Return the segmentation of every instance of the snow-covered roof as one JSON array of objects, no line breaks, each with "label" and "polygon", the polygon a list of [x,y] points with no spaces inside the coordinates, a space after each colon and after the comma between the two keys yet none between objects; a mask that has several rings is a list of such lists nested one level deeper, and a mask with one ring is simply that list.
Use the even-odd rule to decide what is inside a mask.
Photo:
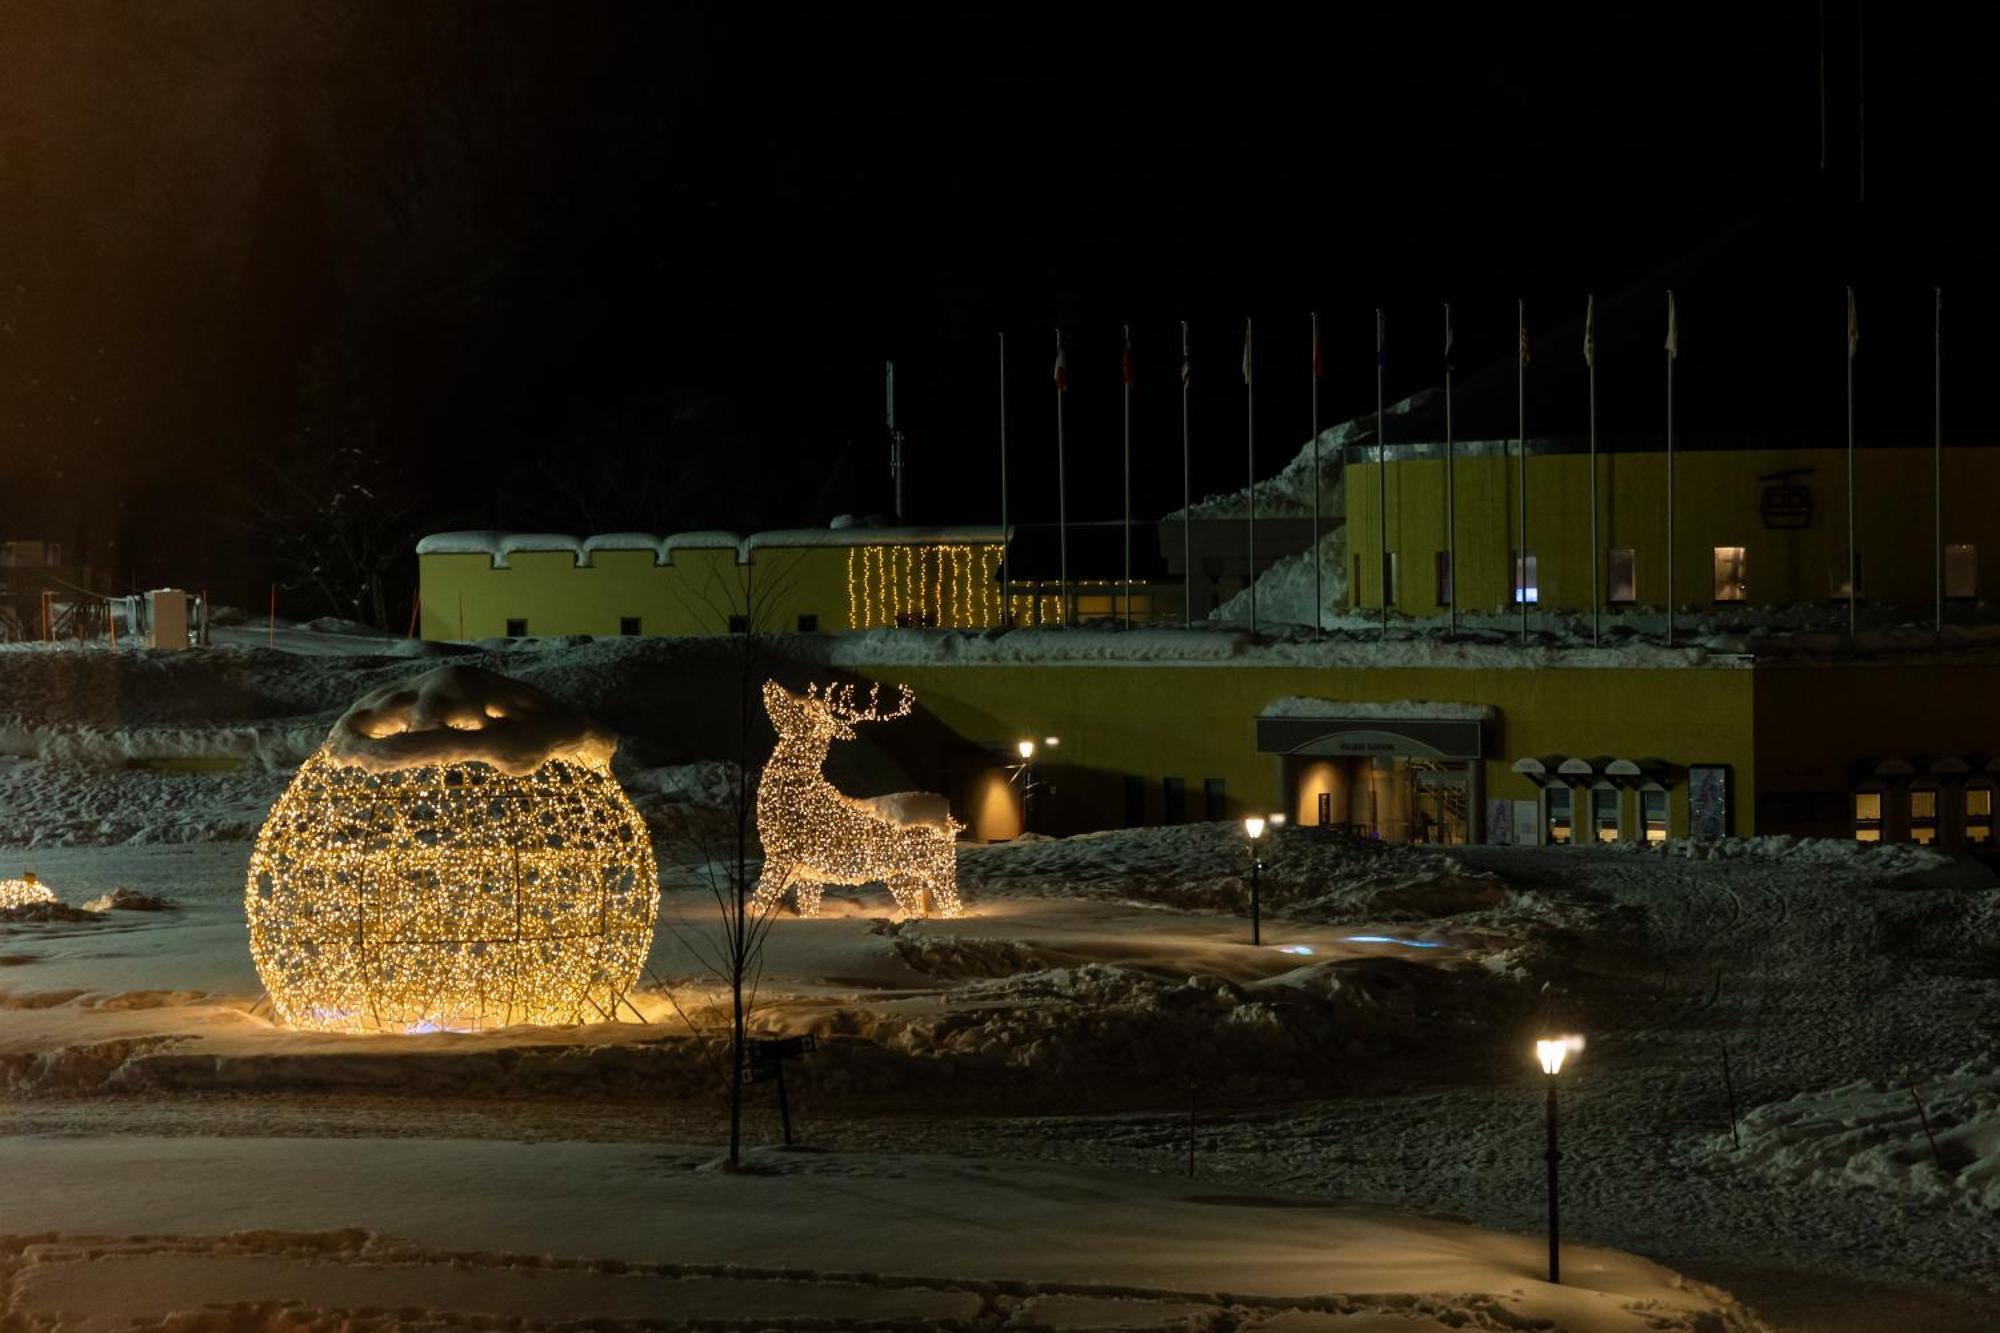
[{"label": "snow-covered roof", "polygon": [[379,689],[361,698],[335,723],[325,747],[336,763],[380,773],[450,763],[484,762],[508,774],[525,775],[556,759],[602,767],[609,764],[617,739],[576,710],[527,684],[474,667],[453,664]]},{"label": "snow-covered roof", "polygon": [[492,530],[472,530],[431,534],[420,539],[415,552],[420,556],[476,554],[488,556],[493,568],[509,568],[509,556],[521,552],[563,552],[571,554],[579,567],[588,567],[597,551],[651,551],[657,564],[670,564],[675,550],[733,550],[739,563],[748,561],[755,550],[769,548],[996,544],[1006,542],[1009,530],[999,525],[936,527],[848,527],[778,530],[742,536],[729,531],[705,530],[663,535],[639,532],[606,533],[583,538],[568,534],[550,533],[519,534]]},{"label": "snow-covered roof", "polygon": [[1405,700],[1394,702],[1353,702],[1305,696],[1286,696],[1274,700],[1261,711],[1260,716],[1270,718],[1323,718],[1349,720],[1369,719],[1396,720],[1440,719],[1461,720],[1492,720],[1496,711],[1489,705],[1470,703]]}]

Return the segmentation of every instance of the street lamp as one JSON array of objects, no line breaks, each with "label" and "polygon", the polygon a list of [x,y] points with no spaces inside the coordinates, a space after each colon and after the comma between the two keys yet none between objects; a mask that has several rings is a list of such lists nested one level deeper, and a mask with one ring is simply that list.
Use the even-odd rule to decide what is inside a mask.
[{"label": "street lamp", "polygon": [[1252,877],[1251,893],[1252,939],[1253,946],[1261,945],[1260,912],[1260,890],[1261,860],[1259,844],[1266,828],[1266,819],[1257,815],[1244,818],[1243,825],[1250,845]]},{"label": "street lamp", "polygon": [[[1017,742],[1016,749],[1021,761],[1015,767],[1015,774],[1022,782],[1022,829],[1023,833],[1031,831],[1032,812],[1034,800],[1039,791],[1033,775],[1032,763],[1037,747],[1035,740],[1024,738]],[[1050,737],[1047,743],[1055,744],[1057,739]]]},{"label": "street lamp", "polygon": [[1559,1166],[1557,1080],[1569,1053],[1583,1049],[1583,1038],[1575,1035],[1539,1039],[1535,1046],[1536,1056],[1546,1079],[1546,1146],[1549,1249],[1548,1279],[1551,1284],[1560,1284],[1558,1177]]}]

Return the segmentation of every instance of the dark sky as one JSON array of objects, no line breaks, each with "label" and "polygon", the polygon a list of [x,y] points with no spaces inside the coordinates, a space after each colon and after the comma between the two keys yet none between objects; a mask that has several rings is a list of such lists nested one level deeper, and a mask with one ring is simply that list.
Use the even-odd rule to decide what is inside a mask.
[{"label": "dark sky", "polygon": [[[1508,352],[1517,296],[1546,327],[1772,209],[1841,237],[1797,262],[1835,295],[1863,245],[1870,279],[1904,298],[1941,280],[1939,257],[1992,249],[1992,35],[1932,7],[1876,5],[1866,12],[1868,202],[1855,227],[1856,6],[1828,14],[1829,163],[1820,173],[1817,3],[1380,8],[1294,4],[1175,7],[481,3],[14,0],[0,8],[0,535],[57,537],[86,552],[107,586],[207,583],[245,600],[269,577],[258,500],[353,482],[327,460],[348,457],[398,525],[580,529],[786,526],[885,503],[879,362],[896,357],[917,521],[994,520],[996,329],[1009,332],[1018,518],[1053,514],[1052,325],[1070,336],[1073,514],[1117,516],[1118,326],[1131,322],[1139,363],[1140,513],[1178,504],[1177,320],[1196,324],[1198,492],[1240,484],[1240,320],[1259,319],[1260,429],[1272,467],[1306,438],[1306,312],[1327,322],[1326,421],[1373,407],[1372,309],[1390,311],[1392,398],[1433,380],[1436,302],[1454,300],[1464,368]],[[1716,283],[1703,323],[1753,326],[1758,294]]]}]

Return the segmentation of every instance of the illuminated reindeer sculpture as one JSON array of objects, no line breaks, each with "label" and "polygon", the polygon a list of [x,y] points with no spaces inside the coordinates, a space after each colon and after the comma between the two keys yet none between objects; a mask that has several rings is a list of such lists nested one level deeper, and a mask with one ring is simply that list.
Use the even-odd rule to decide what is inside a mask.
[{"label": "illuminated reindeer sculpture", "polygon": [[883,881],[905,913],[924,915],[926,893],[937,916],[956,917],[963,911],[956,891],[955,841],[961,828],[942,807],[912,818],[918,804],[943,807],[940,798],[905,794],[868,801],[845,796],[824,777],[823,766],[833,739],[853,739],[855,723],[894,720],[910,714],[913,695],[903,686],[898,707],[885,715],[878,708],[879,685],[871,692],[866,708],[855,707],[853,686],[810,687],[800,696],[769,680],[762,689],[765,705],[778,734],[778,743],[759,781],[756,816],[766,860],[753,903],[767,911],[791,888],[801,917],[816,915],[825,884],[854,885]]}]

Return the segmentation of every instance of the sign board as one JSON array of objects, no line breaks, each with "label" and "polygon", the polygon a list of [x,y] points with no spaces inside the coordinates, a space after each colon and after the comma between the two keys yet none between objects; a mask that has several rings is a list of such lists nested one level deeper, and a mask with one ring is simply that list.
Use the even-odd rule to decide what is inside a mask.
[{"label": "sign board", "polygon": [[1767,485],[1763,492],[1760,507],[1764,527],[1768,529],[1802,529],[1810,526],[1813,515],[1813,503],[1810,489],[1802,485],[1790,484]]},{"label": "sign board", "polygon": [[1312,755],[1385,755],[1430,758],[1471,759],[1482,756],[1481,721],[1471,719],[1441,718],[1343,718],[1332,715],[1319,717],[1259,717],[1256,722],[1258,750],[1265,753]]},{"label": "sign board", "polygon": [[750,1059],[754,1064],[801,1058],[817,1049],[814,1035],[806,1034],[798,1036],[775,1039],[752,1039],[749,1044]]}]

